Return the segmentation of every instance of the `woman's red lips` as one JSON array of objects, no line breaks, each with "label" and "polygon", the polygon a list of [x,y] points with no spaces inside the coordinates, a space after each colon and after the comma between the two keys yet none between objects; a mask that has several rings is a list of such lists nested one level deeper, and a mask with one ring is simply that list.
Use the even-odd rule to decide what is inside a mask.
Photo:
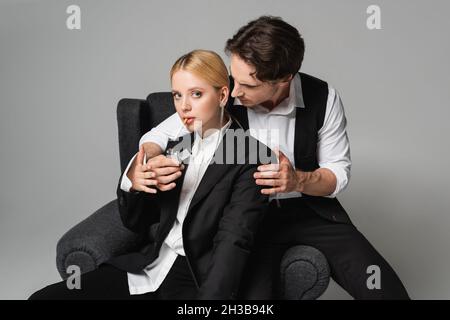
[{"label": "woman's red lips", "polygon": [[194,120],[196,118],[192,117],[186,117],[184,118],[185,120],[186,125],[187,124],[191,124]]}]

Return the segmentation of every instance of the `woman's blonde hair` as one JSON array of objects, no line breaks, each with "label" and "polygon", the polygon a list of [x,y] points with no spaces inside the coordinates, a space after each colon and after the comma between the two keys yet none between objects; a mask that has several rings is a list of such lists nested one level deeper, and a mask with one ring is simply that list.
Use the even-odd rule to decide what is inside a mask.
[{"label": "woman's blonde hair", "polygon": [[190,72],[206,81],[215,88],[219,89],[223,87],[229,87],[229,80],[228,71],[221,57],[216,53],[212,51],[198,49],[200,50],[194,50],[180,57],[171,68],[170,75],[170,79],[172,79],[175,72],[182,70]]}]

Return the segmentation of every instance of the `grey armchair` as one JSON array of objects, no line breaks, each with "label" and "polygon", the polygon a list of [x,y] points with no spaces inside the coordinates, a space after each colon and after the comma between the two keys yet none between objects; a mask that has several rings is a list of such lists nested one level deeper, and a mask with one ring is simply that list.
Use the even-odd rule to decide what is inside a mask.
[{"label": "grey armchair", "polygon": [[[57,243],[57,251],[56,262],[58,271],[64,280],[69,276],[66,272],[69,265],[78,265],[83,273],[93,270],[111,257],[125,253],[139,247],[145,241],[123,226],[118,211],[117,199],[114,199],[66,232]],[[167,92],[150,94],[146,100],[136,99],[123,99],[119,101],[117,108],[117,115],[121,170],[125,170],[128,163],[138,149],[138,143],[142,135],[175,112],[171,94]],[[308,246],[296,245],[287,250],[282,259],[280,267],[280,280],[282,284],[283,294],[282,299],[317,299],[326,289],[329,282],[329,267],[323,254],[316,249]]]}]

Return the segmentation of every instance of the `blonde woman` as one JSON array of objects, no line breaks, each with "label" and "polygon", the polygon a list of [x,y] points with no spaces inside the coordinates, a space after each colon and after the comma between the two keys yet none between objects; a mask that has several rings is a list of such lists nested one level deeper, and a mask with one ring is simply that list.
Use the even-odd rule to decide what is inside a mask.
[{"label": "blonde woman", "polygon": [[[150,170],[153,162],[159,159],[152,158],[148,163],[144,159],[144,152],[141,148],[121,178],[117,192],[121,217],[125,227],[144,236],[148,235],[151,226],[157,224],[155,241],[147,244],[138,251],[112,258],[95,270],[82,275],[82,290],[68,290],[64,281],[51,285],[33,294],[30,299],[231,299],[237,296],[246,264],[253,245],[257,227],[268,207],[268,196],[261,193],[261,187],[254,183],[253,176],[261,162],[258,151],[255,158],[250,146],[257,146],[259,150],[266,147],[247,135],[243,154],[237,154],[238,144],[230,145],[226,138],[227,134],[234,134],[236,129],[242,129],[238,123],[224,111],[229,95],[229,76],[225,65],[220,56],[213,52],[204,50],[195,50],[179,58],[173,66],[170,73],[173,98],[177,113],[190,133],[182,138],[192,138],[187,157],[189,163],[181,164],[180,160],[170,159],[162,155],[164,161],[172,163],[172,167],[166,165],[160,175],[171,175],[172,184],[162,189],[151,183],[157,179],[158,169]],[[216,160],[218,154],[223,155],[230,152],[235,152],[232,163]],[[123,179],[129,179],[130,189],[124,186]],[[170,146],[174,147],[176,143],[172,142]]]}]

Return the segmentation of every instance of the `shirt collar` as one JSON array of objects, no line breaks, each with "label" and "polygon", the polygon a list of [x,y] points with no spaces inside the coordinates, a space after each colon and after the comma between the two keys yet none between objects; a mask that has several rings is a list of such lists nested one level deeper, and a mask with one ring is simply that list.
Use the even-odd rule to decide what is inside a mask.
[{"label": "shirt collar", "polygon": [[200,134],[197,132],[195,132],[195,141],[205,146],[213,143],[216,142],[219,137],[223,137],[224,132],[231,126],[232,120],[230,116],[229,119],[227,123],[219,130],[214,130],[214,132],[203,139]]},{"label": "shirt collar", "polygon": [[[303,98],[301,81],[299,73],[296,74],[290,83],[289,93],[289,97],[282,101],[280,104],[270,111],[260,105],[255,106],[250,109],[254,111],[260,113],[274,114],[281,115],[285,115],[289,114],[294,111],[295,108],[305,108],[305,106]],[[243,105],[239,99],[239,98],[234,98],[234,105]]]}]

